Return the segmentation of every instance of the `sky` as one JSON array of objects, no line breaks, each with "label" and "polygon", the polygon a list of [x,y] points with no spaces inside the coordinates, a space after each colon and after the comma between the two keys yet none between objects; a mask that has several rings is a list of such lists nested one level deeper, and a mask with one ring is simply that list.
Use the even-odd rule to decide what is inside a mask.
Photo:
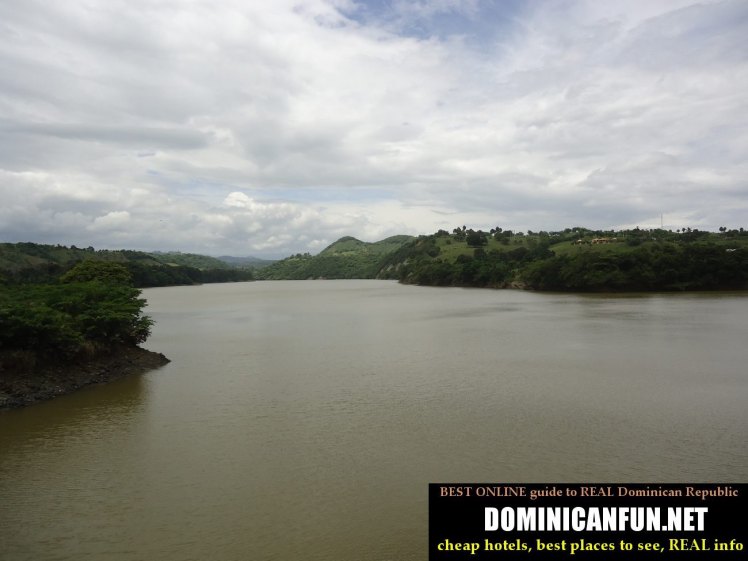
[{"label": "sky", "polygon": [[748,4],[743,0],[502,0],[65,0],[0,0],[0,241],[267,257],[319,251],[343,235],[371,242],[396,234],[427,234],[464,225],[477,229],[552,230],[581,226],[597,229],[643,227],[716,229],[748,225]]}]

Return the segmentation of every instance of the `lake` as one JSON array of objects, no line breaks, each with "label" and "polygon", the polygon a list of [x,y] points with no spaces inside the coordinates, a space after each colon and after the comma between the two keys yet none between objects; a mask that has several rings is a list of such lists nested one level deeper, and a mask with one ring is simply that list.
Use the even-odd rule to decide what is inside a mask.
[{"label": "lake", "polygon": [[735,482],[748,480],[748,293],[583,295],[406,286],[387,281],[268,281],[150,289],[143,291],[156,324],[146,347],[164,353],[173,361],[163,368],[23,409],[0,413],[0,557],[4,560],[295,560],[426,560],[428,482],[637,482]]}]

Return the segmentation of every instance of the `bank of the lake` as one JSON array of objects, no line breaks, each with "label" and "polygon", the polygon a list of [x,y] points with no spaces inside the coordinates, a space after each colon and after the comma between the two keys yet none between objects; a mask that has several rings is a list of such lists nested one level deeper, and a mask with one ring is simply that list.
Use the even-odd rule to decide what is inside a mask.
[{"label": "bank of the lake", "polygon": [[94,384],[106,383],[126,376],[140,374],[167,364],[169,361],[163,354],[132,346],[120,346],[106,352],[72,362],[59,362],[49,361],[38,363],[31,357],[17,361],[13,368],[0,368],[0,410],[22,407],[55,398]]}]

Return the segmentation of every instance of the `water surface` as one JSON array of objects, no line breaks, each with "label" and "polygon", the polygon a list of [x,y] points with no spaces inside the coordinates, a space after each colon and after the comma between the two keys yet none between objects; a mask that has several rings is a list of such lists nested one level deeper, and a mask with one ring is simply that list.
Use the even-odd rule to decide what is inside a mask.
[{"label": "water surface", "polygon": [[149,313],[157,322],[147,346],[173,359],[166,367],[25,409],[0,414],[0,558],[11,560],[332,560],[426,560],[427,484],[432,481],[739,481],[748,479],[748,374],[748,298],[740,293],[597,296],[403,286],[385,281],[270,281],[145,290]]}]

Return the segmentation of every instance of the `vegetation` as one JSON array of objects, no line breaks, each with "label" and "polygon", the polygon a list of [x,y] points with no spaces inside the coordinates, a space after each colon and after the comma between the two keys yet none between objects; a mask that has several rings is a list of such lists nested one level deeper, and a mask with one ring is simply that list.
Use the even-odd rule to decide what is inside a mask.
[{"label": "vegetation", "polygon": [[83,262],[74,267],[55,284],[31,284],[0,287],[0,369],[22,356],[49,361],[65,361],[84,355],[91,355],[116,345],[134,346],[145,341],[149,337],[152,320],[141,313],[146,302],[139,298],[140,291],[133,286],[129,272],[123,264],[100,262]]},{"label": "vegetation", "polygon": [[224,256],[220,256],[218,259],[227,264],[235,267],[257,269],[268,266],[276,262],[277,260],[262,259],[260,258],[248,256],[249,257]]},{"label": "vegetation", "polygon": [[215,258],[195,254],[169,253],[149,253],[126,250],[115,251],[105,250],[97,251],[90,247],[84,249],[57,245],[46,245],[31,243],[19,243],[15,244],[3,243],[0,247],[0,281],[9,284],[40,283],[52,283],[79,263],[88,261],[114,263],[123,265],[130,274],[135,287],[144,287],[199,284],[204,283],[245,281],[254,279],[251,269],[236,266]]},{"label": "vegetation", "polygon": [[154,252],[147,254],[160,262],[173,267],[177,266],[181,266],[204,270],[207,269],[225,269],[231,266],[221,259],[213,257],[197,254],[177,252]]},{"label": "vegetation", "polygon": [[487,232],[468,230],[463,226],[450,233],[442,230],[431,236],[420,236],[386,257],[378,274],[379,278],[394,278],[407,283],[444,286],[507,287],[513,286],[544,290],[585,291],[696,290],[732,289],[748,289],[748,233],[741,229],[720,229],[720,234],[687,229],[675,232],[660,230],[593,231],[583,228],[571,228],[558,232],[513,232],[495,228]]},{"label": "vegetation", "polygon": [[319,278],[334,279],[375,278],[381,267],[383,259],[413,239],[409,236],[395,236],[373,243],[366,243],[351,237],[343,237],[326,248],[315,257],[307,253],[294,255],[256,271],[257,278],[268,280],[293,279],[315,279]]},{"label": "vegetation", "polygon": [[270,265],[276,261],[251,257],[243,257],[227,256],[213,257],[197,254],[177,252],[153,252],[147,254],[164,264],[172,266],[183,266],[195,268],[202,270],[247,269],[253,269],[260,268]]},{"label": "vegetation", "polygon": [[316,256],[297,254],[256,272],[259,279],[372,278],[396,279],[405,283],[442,286],[495,287],[518,287],[542,290],[578,291],[626,291],[748,289],[748,233],[742,229],[721,228],[719,234],[687,228],[679,231],[634,229],[618,231],[591,230],[579,227],[552,232],[515,232],[497,227],[486,232],[461,226],[449,232],[441,230],[432,235],[416,237],[398,236],[371,244],[349,237],[341,238]]}]

